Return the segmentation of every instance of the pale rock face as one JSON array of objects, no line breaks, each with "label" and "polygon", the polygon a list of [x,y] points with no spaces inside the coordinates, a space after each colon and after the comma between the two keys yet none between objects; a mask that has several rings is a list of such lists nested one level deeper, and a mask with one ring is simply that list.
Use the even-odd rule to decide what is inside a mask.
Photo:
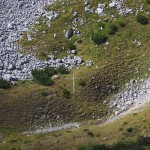
[{"label": "pale rock face", "polygon": [[148,80],[142,80],[138,82],[134,80],[131,81],[129,85],[128,83],[126,87],[122,92],[116,94],[114,98],[110,100],[109,106],[111,107],[109,108],[113,108],[114,114],[117,115],[131,107],[133,105],[138,105],[147,101],[148,99],[149,101],[150,93],[150,79],[146,79]]}]

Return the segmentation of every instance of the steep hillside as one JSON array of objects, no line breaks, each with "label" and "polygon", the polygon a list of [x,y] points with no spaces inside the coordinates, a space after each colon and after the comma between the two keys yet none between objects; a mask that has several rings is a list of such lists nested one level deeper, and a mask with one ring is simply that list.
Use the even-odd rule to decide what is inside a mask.
[{"label": "steep hillside", "polygon": [[[9,143],[5,145],[5,135],[9,142],[17,135],[13,132],[25,131],[43,126],[53,126],[73,122],[79,122],[84,125],[97,123],[97,118],[101,122],[113,114],[117,115],[131,106],[140,102],[136,100],[140,97],[141,103],[145,95],[148,95],[150,91],[149,79],[150,75],[150,54],[149,50],[150,44],[150,14],[149,16],[150,5],[148,0],[134,1],[126,0],[125,3],[118,1],[115,3],[111,1],[97,0],[82,1],[80,0],[61,0],[49,5],[45,5],[46,1],[31,6],[32,10],[24,5],[20,6],[32,23],[28,24],[28,30],[24,30],[19,34],[23,36],[17,38],[17,43],[19,46],[19,55],[17,50],[8,56],[6,51],[0,51],[0,62],[2,61],[0,68],[0,76],[8,80],[13,80],[13,84],[11,88],[7,89],[0,89],[0,133],[4,134],[1,144],[3,149],[11,148],[11,144],[18,147],[23,144],[24,149],[35,147],[48,147],[49,142],[46,142],[50,139],[51,148],[59,150],[62,145],[62,149],[69,148],[75,149],[81,144],[88,144],[82,141],[91,141],[87,134],[86,127],[79,129],[73,129],[76,131],[62,131],[57,133],[53,133],[49,135],[43,135],[43,139],[39,136],[32,136],[28,138],[24,136],[13,143]],[[111,131],[105,129],[112,127],[109,125],[100,130],[99,136],[97,133],[97,127],[90,127],[94,133],[92,140],[96,143],[106,143],[111,144],[119,139],[129,137],[136,138],[138,129],[141,135],[143,131],[148,131],[148,122],[142,121],[142,130],[135,125],[138,119],[134,121],[135,118],[140,116],[140,120],[149,110],[148,109],[141,114],[137,115],[131,115],[131,123],[129,126],[123,125],[123,119],[117,128],[115,122]],[[33,79],[30,72],[35,69],[40,70],[48,66],[49,67],[59,68],[62,64],[69,70],[69,74],[64,74],[58,73],[57,77],[52,79],[54,85],[48,86],[42,86],[37,80],[15,81],[20,80]],[[123,130],[118,132],[119,128],[128,128],[132,125],[135,130],[135,134],[130,134]],[[99,137],[102,133],[102,139],[110,135],[117,137],[116,140],[103,140],[99,141]],[[18,30],[19,26],[15,28],[9,26],[8,32],[12,33]],[[29,15],[34,10],[35,20]],[[109,105],[114,100],[118,104]],[[61,138],[57,140],[62,142],[53,143],[58,139],[55,137]],[[38,143],[38,138],[44,142]],[[72,139],[69,144],[67,139]],[[10,62],[16,62],[13,66]],[[104,137],[103,131],[107,133]],[[117,95],[120,94],[117,102]],[[45,7],[43,11],[41,5]],[[75,148],[70,145],[75,144]],[[127,117],[127,123],[130,120]],[[24,23],[23,27],[27,27]],[[77,142],[74,143],[74,138]],[[41,10],[39,14],[38,9]],[[18,138],[21,136],[19,133]]]}]

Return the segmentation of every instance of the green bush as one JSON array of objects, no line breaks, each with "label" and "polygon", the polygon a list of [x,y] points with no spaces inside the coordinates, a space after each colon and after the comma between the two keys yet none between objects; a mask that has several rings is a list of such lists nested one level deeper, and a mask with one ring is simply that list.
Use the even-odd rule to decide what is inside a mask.
[{"label": "green bush", "polygon": [[41,84],[45,86],[48,86],[53,85],[53,82],[51,78],[45,75],[41,76],[40,75],[37,81]]},{"label": "green bush", "polygon": [[99,45],[106,42],[108,40],[108,36],[102,31],[101,30],[97,30],[92,36],[92,40],[95,44]]},{"label": "green bush", "polygon": [[81,79],[79,81],[79,85],[81,86],[85,86],[86,84],[85,80]]},{"label": "green bush", "polygon": [[11,150],[18,150],[15,148],[11,148]]},{"label": "green bush", "polygon": [[150,144],[150,137],[148,136],[139,136],[137,140],[138,141],[130,141],[132,140],[126,141],[120,141],[109,146],[102,144],[88,144],[87,146],[83,146],[79,147],[79,149],[77,150],[141,150],[145,149],[142,147],[147,146],[149,146]]},{"label": "green bush", "polygon": [[113,144],[111,148],[109,149],[112,150],[142,150],[142,148],[137,142],[131,141],[124,141],[120,142]]},{"label": "green bush", "polygon": [[47,75],[51,77],[56,74],[57,74],[57,70],[51,67],[46,67],[44,70]]},{"label": "green bush", "polygon": [[150,145],[150,137],[148,136],[139,136],[137,141],[139,141],[137,142],[141,145]]},{"label": "green bush", "polygon": [[1,79],[0,80],[0,88],[5,89],[11,88],[11,83],[5,80]]},{"label": "green bush", "polygon": [[112,24],[113,25],[109,25],[108,29],[108,33],[111,35],[115,34],[118,30],[118,27],[116,25]]},{"label": "green bush", "polygon": [[150,0],[146,0],[147,4],[150,4]]},{"label": "green bush", "polygon": [[137,18],[137,22],[138,22],[144,25],[148,24],[148,18],[146,18],[146,17],[142,15],[138,15]]},{"label": "green bush", "polygon": [[69,73],[68,69],[64,66],[60,66],[57,70],[58,73],[63,74],[68,74]]},{"label": "green bush", "polygon": [[70,98],[70,91],[66,90],[68,89],[63,89],[62,92],[63,97],[68,98]]},{"label": "green bush", "polygon": [[131,133],[132,131],[133,133],[133,128],[131,127],[126,129],[128,130],[127,131]]},{"label": "green bush", "polygon": [[101,22],[98,22],[98,27],[106,28],[105,27],[105,23]]},{"label": "green bush", "polygon": [[26,140],[25,139],[24,144],[31,144],[33,142],[30,140]]},{"label": "green bush", "polygon": [[82,39],[80,39],[76,42],[78,43],[82,43],[83,42]]},{"label": "green bush", "polygon": [[125,25],[125,22],[121,19],[118,20],[118,25],[121,27],[125,27],[126,23]]},{"label": "green bush", "polygon": [[93,132],[89,131],[88,130],[87,135],[90,137],[94,137],[94,136]]},{"label": "green bush", "polygon": [[51,67],[47,67],[42,70],[38,70],[36,69],[31,72],[33,77],[36,82],[45,86],[49,86],[53,84],[53,82],[51,78],[52,76],[59,73],[61,74],[65,74],[69,73],[68,69],[66,67],[62,66],[61,66],[57,69],[55,69]]},{"label": "green bush", "polygon": [[48,93],[44,91],[42,91],[41,94],[41,96],[45,97],[48,96]]},{"label": "green bush", "polygon": [[39,82],[37,83],[41,84],[45,86],[49,86],[53,84],[53,82],[48,73],[46,70],[40,70],[34,69],[36,70],[32,70],[32,74],[36,82]]},{"label": "green bush", "polygon": [[88,146],[83,146],[79,147],[79,149],[77,150],[110,150],[109,147],[105,146],[105,144],[99,144],[93,145],[89,144]]},{"label": "green bush", "polygon": [[76,44],[75,46],[74,43],[70,41],[68,43],[68,49],[73,50],[77,49],[76,48]]}]

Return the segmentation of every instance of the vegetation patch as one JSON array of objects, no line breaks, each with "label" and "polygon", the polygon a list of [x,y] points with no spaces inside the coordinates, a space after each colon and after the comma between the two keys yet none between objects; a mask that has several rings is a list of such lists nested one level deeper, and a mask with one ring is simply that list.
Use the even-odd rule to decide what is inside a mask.
[{"label": "vegetation patch", "polygon": [[[145,137],[141,136],[139,141],[139,139],[138,139],[135,141],[120,141],[116,143],[112,144],[114,145],[97,144],[90,144],[86,146],[79,147],[78,150],[144,150],[144,146],[148,144],[143,142],[141,141],[145,141],[147,142]],[[149,141],[148,143],[150,145]]]},{"label": "vegetation patch", "polygon": [[63,74],[68,74],[69,72],[69,70],[64,66],[60,66],[57,70],[58,73]]},{"label": "vegetation patch", "polygon": [[53,82],[48,73],[47,70],[43,69],[45,70],[38,70],[36,69],[32,71],[32,74],[34,78],[34,80],[40,84],[44,85],[45,86],[49,86],[53,84]]},{"label": "vegetation patch", "polygon": [[45,86],[48,86],[53,85],[54,82],[53,81],[51,78],[52,76],[58,74],[58,73],[62,74],[66,74],[69,73],[68,69],[66,67],[62,66],[58,67],[60,68],[55,69],[51,67],[47,67],[41,70],[36,70],[38,69],[32,70],[32,75],[34,79],[36,82]]},{"label": "vegetation patch", "polygon": [[115,34],[118,30],[118,28],[115,24],[111,24],[110,26],[109,24],[108,33],[111,35]]},{"label": "vegetation patch", "polygon": [[144,16],[139,14],[137,17],[137,21],[142,24],[145,25],[149,24],[148,23],[148,18]]},{"label": "vegetation patch", "polygon": [[86,85],[86,81],[83,79],[79,79],[79,85],[84,87]]},{"label": "vegetation patch", "polygon": [[146,0],[147,4],[150,4],[150,0]]},{"label": "vegetation patch", "polygon": [[98,45],[99,45],[106,42],[108,39],[108,37],[105,32],[104,32],[99,29],[100,30],[97,30],[94,34],[93,32],[92,38],[93,42]]},{"label": "vegetation patch", "polygon": [[5,80],[1,79],[0,80],[0,88],[4,89],[8,89],[11,88],[11,83]]},{"label": "vegetation patch", "polygon": [[71,94],[69,93],[71,92],[66,89],[62,89],[62,93],[63,97],[68,98],[70,98]]}]

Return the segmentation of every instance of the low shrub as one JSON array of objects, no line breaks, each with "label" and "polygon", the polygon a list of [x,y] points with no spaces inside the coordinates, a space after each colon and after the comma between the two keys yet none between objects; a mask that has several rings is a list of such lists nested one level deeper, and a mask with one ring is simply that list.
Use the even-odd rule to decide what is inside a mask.
[{"label": "low shrub", "polygon": [[118,30],[118,27],[116,25],[112,24],[113,25],[109,25],[108,29],[108,33],[111,35],[115,34]]},{"label": "low shrub", "polygon": [[15,148],[11,148],[11,150],[18,150]]},{"label": "low shrub", "polygon": [[68,74],[69,72],[69,70],[64,66],[60,66],[57,70],[58,73],[63,74]]},{"label": "low shrub", "polygon": [[120,141],[111,145],[107,146],[109,145],[101,144],[88,144],[86,147],[85,145],[78,148],[80,149],[77,150],[141,150],[145,149],[142,147],[147,146],[149,146],[150,144],[150,137],[148,136],[139,136],[137,140],[135,141],[128,140],[122,141]]},{"label": "low shrub", "polygon": [[51,77],[56,74],[57,74],[57,70],[51,67],[46,67],[44,70],[47,75]]},{"label": "low shrub", "polygon": [[76,45],[72,42],[69,41],[68,44],[68,49],[73,50],[77,49],[76,48]]},{"label": "low shrub", "polygon": [[126,125],[129,123],[125,121],[123,124]]},{"label": "low shrub", "polygon": [[48,86],[53,85],[53,82],[51,78],[45,75],[41,76],[39,76],[39,78],[37,80],[39,83],[45,86]]},{"label": "low shrub", "polygon": [[150,4],[150,0],[146,0],[147,4]]},{"label": "low shrub", "polygon": [[118,20],[118,25],[121,27],[125,27],[126,23],[125,25],[125,22],[121,19]]},{"label": "low shrub", "polygon": [[9,141],[11,142],[9,143],[15,143],[19,140],[15,139],[13,139]]},{"label": "low shrub", "polygon": [[119,128],[119,131],[123,131],[123,128]]},{"label": "low shrub", "polygon": [[42,70],[38,70],[36,69],[31,72],[33,77],[36,82],[45,86],[48,86],[53,85],[53,80],[51,78],[52,76],[58,74],[58,73],[62,74],[66,74],[69,73],[68,69],[66,67],[62,66],[61,66],[57,69],[55,69],[51,67],[47,67]]},{"label": "low shrub", "polygon": [[41,96],[45,97],[48,96],[48,93],[44,91],[42,91],[41,94]]},{"label": "low shrub", "polygon": [[99,22],[98,24],[98,28],[99,27],[105,28],[105,23],[101,22]]},{"label": "low shrub", "polygon": [[87,133],[88,137],[94,137],[94,136],[93,132],[89,131]]},{"label": "low shrub", "polygon": [[137,22],[139,22],[139,23],[144,25],[148,24],[148,18],[142,15],[138,15],[137,18]]},{"label": "low shrub", "polygon": [[25,139],[24,144],[31,144],[33,142],[30,140],[26,140]]},{"label": "low shrub", "polygon": [[0,80],[0,88],[4,89],[8,89],[11,88],[11,83],[5,80],[1,79]]},{"label": "low shrub", "polygon": [[76,42],[78,43],[82,43],[83,42],[82,39],[80,39]]},{"label": "low shrub", "polygon": [[137,141],[139,141],[137,142],[141,145],[150,145],[150,136],[139,136]]},{"label": "low shrub", "polygon": [[68,98],[70,98],[70,91],[66,90],[68,89],[63,89],[62,92],[63,97]]},{"label": "low shrub", "polygon": [[79,81],[79,85],[81,86],[85,86],[86,84],[85,80],[81,79]]},{"label": "low shrub", "polygon": [[126,129],[128,130],[127,131],[131,133],[132,131],[133,133],[133,128],[131,127]]},{"label": "low shrub", "polygon": [[105,32],[101,31],[102,30],[97,30],[92,36],[92,38],[91,38],[94,43],[98,45],[105,43],[108,39],[108,37]]},{"label": "low shrub", "polygon": [[44,85],[45,86],[49,86],[53,84],[53,82],[48,73],[46,70],[40,70],[34,69],[36,70],[32,70],[32,74],[34,78],[34,80],[40,84]]},{"label": "low shrub", "polygon": [[116,143],[111,146],[110,149],[111,150],[142,150],[142,148],[137,142],[131,141],[122,141],[117,143]]},{"label": "low shrub", "polygon": [[77,150],[110,150],[108,146],[105,146],[105,144],[96,144],[94,145],[90,144],[86,146],[82,146],[78,148],[80,149]]}]

